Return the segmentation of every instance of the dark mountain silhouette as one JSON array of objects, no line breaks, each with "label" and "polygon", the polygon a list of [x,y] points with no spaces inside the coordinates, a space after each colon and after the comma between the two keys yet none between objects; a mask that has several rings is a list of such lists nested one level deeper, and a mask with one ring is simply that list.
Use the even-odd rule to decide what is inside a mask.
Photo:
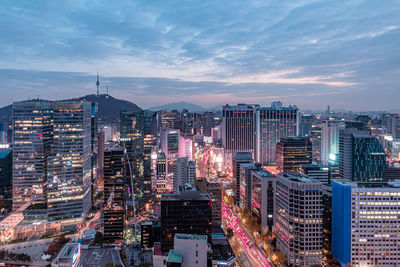
[{"label": "dark mountain silhouette", "polygon": [[[129,101],[117,99],[107,94],[100,94],[98,95],[92,94],[81,97],[67,100],[85,100],[94,102],[98,102],[98,110],[99,116],[102,120],[109,121],[114,121],[118,120],[119,116],[121,110],[126,110],[139,111],[143,110],[139,106]],[[11,119],[12,105],[10,105],[0,108],[0,120],[4,120]]]}]

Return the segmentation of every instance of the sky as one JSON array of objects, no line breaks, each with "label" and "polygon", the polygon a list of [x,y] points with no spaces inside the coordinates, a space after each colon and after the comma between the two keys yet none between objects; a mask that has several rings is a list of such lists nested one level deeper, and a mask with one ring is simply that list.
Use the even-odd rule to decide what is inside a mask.
[{"label": "sky", "polygon": [[400,110],[400,2],[388,0],[339,0],[245,1],[241,0],[195,1],[188,0],[86,1],[82,0],[46,1],[11,0],[0,2],[0,107],[12,102],[29,98],[62,99],[81,96],[95,92],[96,72],[100,75],[100,93],[105,93],[108,84],[111,96],[132,101],[144,108],[175,102],[184,101],[209,107],[221,104],[250,103],[268,105],[273,101],[279,100],[288,105],[293,103],[304,109],[325,109],[328,104],[334,109],[363,110]]}]

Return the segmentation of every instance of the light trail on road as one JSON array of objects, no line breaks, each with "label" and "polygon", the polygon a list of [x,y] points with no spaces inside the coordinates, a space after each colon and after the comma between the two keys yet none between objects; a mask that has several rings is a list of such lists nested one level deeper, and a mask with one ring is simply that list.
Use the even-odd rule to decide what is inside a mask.
[{"label": "light trail on road", "polygon": [[264,266],[268,267],[272,266],[268,260],[257,245],[245,230],[241,224],[237,217],[228,206],[224,203],[222,203],[222,215],[229,228],[233,229],[233,233],[240,245],[251,260],[257,263],[257,266]]}]

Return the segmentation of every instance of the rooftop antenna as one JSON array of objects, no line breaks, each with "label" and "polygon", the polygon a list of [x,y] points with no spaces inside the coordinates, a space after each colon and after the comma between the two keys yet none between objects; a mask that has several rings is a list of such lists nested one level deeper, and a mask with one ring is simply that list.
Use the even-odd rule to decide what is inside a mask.
[{"label": "rooftop antenna", "polygon": [[99,79],[99,75],[97,71],[97,79],[96,83],[97,91],[97,95],[99,95],[99,88],[100,84]]}]

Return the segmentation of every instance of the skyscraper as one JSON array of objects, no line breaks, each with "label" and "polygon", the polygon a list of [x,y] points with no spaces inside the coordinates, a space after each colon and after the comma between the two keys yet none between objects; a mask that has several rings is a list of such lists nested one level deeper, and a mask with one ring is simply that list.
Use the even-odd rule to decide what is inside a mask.
[{"label": "skyscraper", "polygon": [[298,172],[301,165],[306,164],[310,164],[312,161],[312,145],[310,141],[309,137],[295,137],[281,137],[280,141],[276,144],[276,156],[277,170],[280,172]]},{"label": "skyscraper", "polygon": [[256,170],[251,172],[251,197],[250,201],[252,214],[256,217],[259,224],[264,232],[271,231],[274,224],[275,219],[276,207],[276,200],[275,193],[276,183],[277,177],[269,172],[261,170]]},{"label": "skyscraper", "polygon": [[326,167],[337,162],[339,155],[339,130],[344,128],[344,121],[336,120],[327,120],[322,123],[321,147],[321,164]]},{"label": "skyscraper", "polygon": [[251,205],[252,200],[251,196],[252,194],[252,175],[253,171],[260,170],[261,170],[261,165],[259,164],[247,163],[243,163],[241,164],[240,165],[240,198],[239,205],[242,209],[243,208],[251,209],[252,203]]},{"label": "skyscraper", "polygon": [[222,131],[222,139],[225,150],[225,163],[229,166],[232,162],[232,154],[235,152],[249,152],[254,155],[256,140],[257,121],[256,117],[259,106],[257,105],[238,104],[237,106],[233,106],[227,105],[223,106]]},{"label": "skyscraper", "polygon": [[191,161],[189,161],[187,157],[181,157],[176,160],[173,166],[173,192],[175,193],[179,193],[179,187],[185,185],[186,183],[190,183],[193,184],[195,179],[196,169],[195,162]]},{"label": "skyscraper", "polygon": [[381,145],[376,137],[369,135],[364,132],[355,130],[354,128],[348,128],[340,131],[339,148],[339,171],[341,178],[354,181],[383,181],[385,176],[386,155]]},{"label": "skyscraper", "polygon": [[315,116],[310,114],[301,114],[299,121],[299,135],[302,136],[309,136],[311,135],[311,131],[315,118]]},{"label": "skyscraper", "polygon": [[400,138],[400,121],[399,114],[393,113],[383,113],[382,116],[382,126],[385,127],[386,133],[387,133],[391,134],[394,139]]},{"label": "skyscraper", "polygon": [[104,214],[104,239],[108,241],[123,240],[124,216],[124,203],[125,181],[125,166],[124,149],[120,148],[112,147],[104,151],[104,200],[103,204]]},{"label": "skyscraper", "polygon": [[285,254],[289,265],[294,266],[311,266],[321,264],[322,258],[322,218],[323,205],[322,201],[323,189],[323,185],[319,182],[304,175],[297,173],[283,173],[278,175],[276,183],[276,213],[275,228],[277,235],[277,248]]},{"label": "skyscraper", "polygon": [[47,158],[50,153],[50,147],[53,136],[52,122],[53,110],[53,103],[38,100],[36,101],[26,101],[13,103],[13,174],[13,210],[17,210],[27,203],[34,202],[42,202],[46,200],[47,174]]},{"label": "skyscraper", "polygon": [[267,165],[272,162],[275,162],[275,156],[276,145],[282,136],[297,136],[298,116],[298,110],[296,106],[283,107],[281,102],[273,102],[271,107],[261,107],[257,116],[257,131],[255,161],[259,162],[263,165]]},{"label": "skyscraper", "polygon": [[304,174],[314,179],[319,181],[323,184],[326,185],[330,183],[329,174],[329,168],[327,167],[322,167],[321,165],[315,164],[304,164],[300,166],[299,171],[299,172]]},{"label": "skyscraper", "polygon": [[165,155],[163,152],[159,152],[157,156],[156,163],[156,171],[155,169],[156,175],[156,194],[159,199],[163,193],[164,194],[168,192],[166,190],[167,174],[167,164]]},{"label": "skyscraper", "polygon": [[235,204],[239,205],[240,199],[240,165],[243,163],[253,163],[252,153],[250,152],[234,152],[232,158],[232,168],[233,174],[232,187],[234,196]]},{"label": "skyscraper", "polygon": [[0,210],[4,211],[8,212],[7,211],[11,210],[12,196],[12,150],[13,149],[10,148],[6,149],[0,149]]},{"label": "skyscraper", "polygon": [[91,103],[83,101],[62,101],[54,103],[53,110],[53,134],[52,149],[48,158],[47,183],[47,199],[49,220],[56,220],[74,218],[85,217],[91,207]]}]

